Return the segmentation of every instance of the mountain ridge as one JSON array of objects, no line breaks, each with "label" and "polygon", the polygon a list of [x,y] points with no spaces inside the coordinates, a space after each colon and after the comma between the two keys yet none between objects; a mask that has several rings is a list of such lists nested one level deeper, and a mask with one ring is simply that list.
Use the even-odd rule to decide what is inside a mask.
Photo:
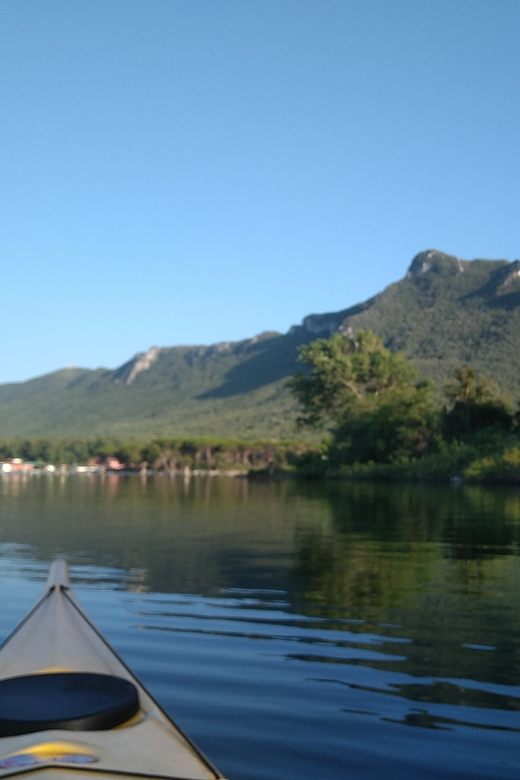
[{"label": "mountain ridge", "polygon": [[285,334],[270,330],[236,342],[220,342],[210,345],[154,346],[113,369],[64,368],[23,382],[0,385],[0,435],[4,437],[113,435],[118,437],[228,435],[244,438],[288,438],[301,437],[295,426],[296,404],[284,385],[298,367],[297,350],[300,345],[338,331],[374,330],[391,350],[402,352],[441,387],[454,368],[467,361],[499,382],[505,392],[520,396],[520,260],[466,260],[431,249],[415,255],[404,277],[363,302],[335,312],[307,315],[300,324],[292,326]]}]

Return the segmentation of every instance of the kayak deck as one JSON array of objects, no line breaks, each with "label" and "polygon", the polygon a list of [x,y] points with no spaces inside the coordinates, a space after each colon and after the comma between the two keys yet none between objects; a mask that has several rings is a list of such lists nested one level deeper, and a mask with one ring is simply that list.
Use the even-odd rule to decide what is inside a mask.
[{"label": "kayak deck", "polygon": [[63,780],[65,772],[86,780],[94,780],[94,775],[163,778],[179,780],[216,780],[223,777],[167,715],[106,641],[84,612],[70,587],[67,566],[63,561],[55,561],[51,567],[43,595],[18,627],[0,649],[0,777],[23,773],[38,773],[50,778],[57,774]]}]

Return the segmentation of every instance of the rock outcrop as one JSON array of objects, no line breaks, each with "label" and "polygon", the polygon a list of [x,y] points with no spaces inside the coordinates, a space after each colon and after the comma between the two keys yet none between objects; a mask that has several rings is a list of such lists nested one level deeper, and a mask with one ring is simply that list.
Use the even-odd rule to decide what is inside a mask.
[{"label": "rock outcrop", "polygon": [[455,256],[448,255],[444,253],[434,250],[427,250],[416,255],[408,269],[407,278],[418,276],[431,272],[446,275],[464,273],[466,262]]},{"label": "rock outcrop", "polygon": [[161,351],[160,347],[154,346],[144,353],[138,353],[129,361],[115,371],[113,381],[116,383],[122,383],[126,385],[132,384],[138,374],[148,370],[151,366],[158,358]]}]

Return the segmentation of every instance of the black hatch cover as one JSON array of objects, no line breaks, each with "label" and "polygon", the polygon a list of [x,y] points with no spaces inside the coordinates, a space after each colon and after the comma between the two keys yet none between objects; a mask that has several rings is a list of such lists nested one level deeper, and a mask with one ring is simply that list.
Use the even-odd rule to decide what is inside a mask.
[{"label": "black hatch cover", "polygon": [[106,730],[116,727],[135,715],[139,709],[139,701],[137,689],[131,681],[115,676],[93,673],[62,672],[37,674],[8,678],[0,681],[0,736],[11,736],[51,729],[82,730]]}]

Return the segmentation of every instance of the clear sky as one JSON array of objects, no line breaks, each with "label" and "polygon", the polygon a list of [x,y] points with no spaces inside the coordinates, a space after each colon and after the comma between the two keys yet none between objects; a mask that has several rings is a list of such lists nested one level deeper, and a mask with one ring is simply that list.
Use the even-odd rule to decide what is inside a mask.
[{"label": "clear sky", "polygon": [[248,338],[264,330],[285,331],[308,314],[335,311],[360,302],[403,277],[415,253],[433,247],[469,260],[477,257],[515,259],[520,256],[520,2],[516,0],[0,0],[0,237],[2,322],[0,382],[23,380],[68,365],[115,367],[152,345],[203,344]]}]

